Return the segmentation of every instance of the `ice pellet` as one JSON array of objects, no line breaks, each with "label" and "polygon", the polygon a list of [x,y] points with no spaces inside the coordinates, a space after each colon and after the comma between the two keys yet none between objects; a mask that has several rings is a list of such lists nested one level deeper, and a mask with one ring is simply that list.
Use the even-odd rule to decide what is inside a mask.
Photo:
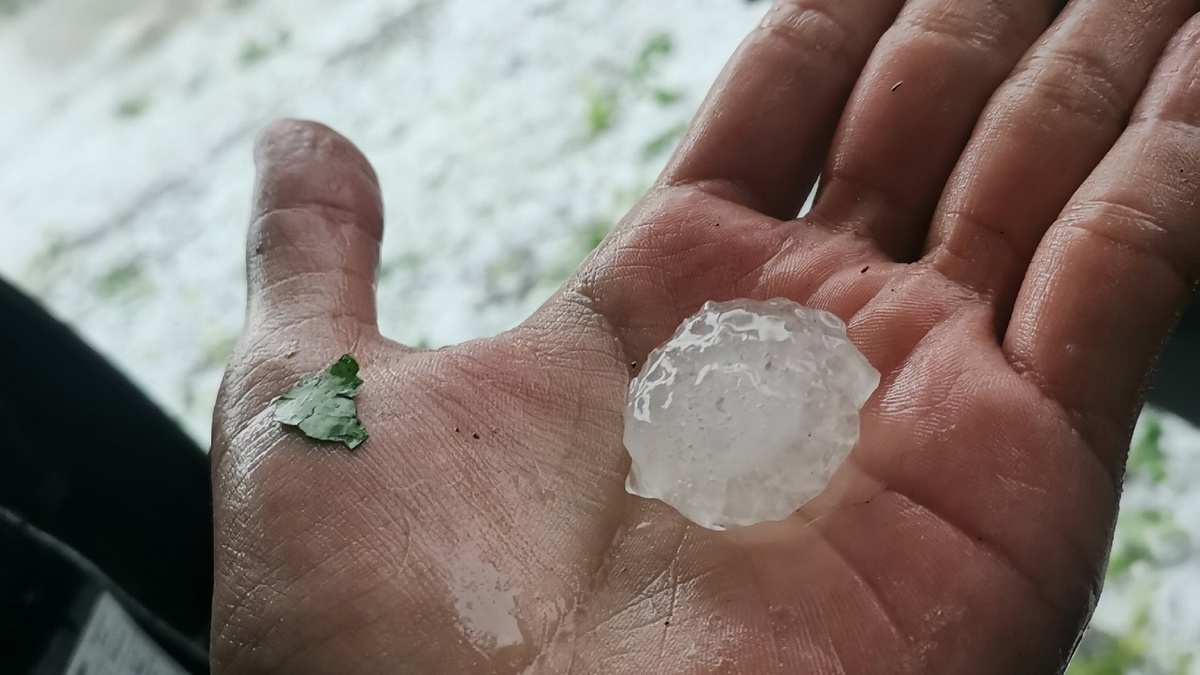
[{"label": "ice pellet", "polygon": [[633,461],[626,486],[629,493],[666,502],[695,523],[710,529],[784,519],[821,491],[859,438],[859,411],[878,385],[881,377],[847,337],[844,323],[831,313],[806,307],[785,299],[758,301],[743,299],[720,303],[710,302],[678,328],[673,338],[651,353],[642,372],[630,384],[623,439]]}]

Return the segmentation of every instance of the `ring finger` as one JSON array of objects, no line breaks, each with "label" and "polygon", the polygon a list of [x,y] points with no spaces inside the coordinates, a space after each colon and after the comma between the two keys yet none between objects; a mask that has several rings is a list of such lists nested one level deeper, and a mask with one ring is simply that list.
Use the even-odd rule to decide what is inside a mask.
[{"label": "ring finger", "polygon": [[993,299],[1001,325],[1005,322],[1035,248],[1070,197],[1116,141],[1170,36],[1196,9],[1196,0],[1162,0],[1148,3],[1108,0],[1073,3],[996,93],[948,185],[926,245],[932,265],[948,277]]}]

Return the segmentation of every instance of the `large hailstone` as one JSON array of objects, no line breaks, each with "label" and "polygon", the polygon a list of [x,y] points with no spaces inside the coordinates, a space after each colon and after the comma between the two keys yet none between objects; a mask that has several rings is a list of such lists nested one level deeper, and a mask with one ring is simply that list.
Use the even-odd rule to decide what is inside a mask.
[{"label": "large hailstone", "polygon": [[844,324],[837,316],[783,299],[756,301],[744,299],[721,303],[710,302],[680,326],[672,339],[651,353],[642,373],[631,382],[623,438],[633,461],[626,486],[633,495],[662,500],[699,525],[713,529],[783,519],[819,493],[859,439],[859,411],[880,382],[879,374],[848,339]]}]

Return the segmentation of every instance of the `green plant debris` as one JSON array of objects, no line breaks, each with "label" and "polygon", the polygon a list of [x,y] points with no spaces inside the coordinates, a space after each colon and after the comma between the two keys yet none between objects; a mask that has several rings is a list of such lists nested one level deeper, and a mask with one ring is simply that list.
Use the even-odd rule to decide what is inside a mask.
[{"label": "green plant debris", "polygon": [[1106,573],[1110,579],[1126,572],[1139,562],[1160,566],[1174,563],[1176,557],[1190,546],[1188,534],[1177,524],[1171,514],[1159,510],[1144,509],[1122,512],[1117,522],[1113,546]]},{"label": "green plant debris", "polygon": [[319,440],[342,442],[350,449],[354,449],[368,438],[368,433],[357,416],[356,406],[353,400],[363,382],[358,376],[359,365],[352,354],[346,353],[321,373],[303,379],[277,400],[275,415],[276,420],[286,425],[296,426],[308,437]]},{"label": "green plant debris", "polygon": [[1113,578],[1125,573],[1136,563],[1140,561],[1148,561],[1153,559],[1153,554],[1142,540],[1124,545],[1120,552],[1114,552],[1110,557],[1107,567],[1106,577]]},{"label": "green plant debris", "polygon": [[635,78],[642,79],[647,77],[653,72],[661,58],[670,54],[673,49],[673,42],[671,36],[667,33],[658,33],[649,39],[633,64],[632,73]]},{"label": "green plant debris", "polygon": [[33,5],[36,0],[0,0],[0,17],[14,16],[29,6]]},{"label": "green plant debris", "polygon": [[613,228],[614,223],[608,220],[598,219],[588,223],[574,233],[570,247],[571,260],[569,262],[572,269],[576,266],[601,243]]},{"label": "green plant debris", "polygon": [[261,61],[269,55],[270,50],[257,40],[250,40],[244,44],[239,54],[238,59],[239,64],[244,67],[248,67]]},{"label": "green plant debris", "polygon": [[153,101],[149,93],[143,93],[139,95],[125,99],[118,103],[116,110],[116,115],[121,118],[129,119],[138,117],[144,114],[149,108]]},{"label": "green plant debris", "polygon": [[1125,640],[1114,640],[1112,648],[1103,654],[1093,657],[1078,658],[1072,661],[1065,675],[1124,675],[1134,666],[1143,662],[1143,656],[1136,646],[1129,643]]},{"label": "green plant debris", "polygon": [[549,267],[538,282],[548,288],[556,287],[568,279],[577,266],[600,244],[614,227],[614,221],[598,219],[589,222],[574,232],[570,240],[565,246],[558,263]]},{"label": "green plant debris", "polygon": [[663,107],[674,104],[682,99],[682,93],[657,83],[660,62],[673,51],[673,41],[668,33],[659,33],[649,39],[630,65],[609,68],[600,74],[601,86],[586,82],[582,90],[586,97],[585,108],[585,122],[591,140],[612,128],[622,107],[648,99]]},{"label": "green plant debris", "polygon": [[643,147],[642,151],[643,159],[649,160],[659,156],[671,149],[678,141],[686,130],[687,126],[685,123],[679,123],[656,136],[646,143]]},{"label": "green plant debris", "polygon": [[1105,632],[1095,631],[1087,635],[1076,656],[1072,660],[1065,675],[1124,675],[1132,670],[1146,665],[1149,648],[1147,629],[1149,622],[1149,594],[1143,590],[1136,601],[1136,607],[1129,633],[1121,635],[1111,635]]},{"label": "green plant debris", "polygon": [[228,361],[232,355],[238,338],[236,334],[226,334],[210,338],[205,345],[203,359],[204,365],[210,368],[223,367]]},{"label": "green plant debris", "polygon": [[150,285],[144,274],[140,264],[136,261],[130,261],[112,268],[94,281],[93,289],[100,297],[109,299],[139,295],[149,290]]},{"label": "green plant debris", "polygon": [[500,258],[492,262],[486,267],[485,272],[489,285],[494,286],[509,278],[518,277],[529,271],[532,265],[531,254],[526,250],[516,249],[508,252]]},{"label": "green plant debris", "polygon": [[1160,416],[1152,411],[1146,411],[1144,415],[1144,428],[1132,444],[1128,461],[1128,469],[1131,474],[1144,476],[1155,483],[1161,483],[1167,478],[1166,458],[1160,447],[1160,442],[1163,431]]},{"label": "green plant debris", "polygon": [[655,88],[652,93],[655,102],[662,106],[667,106],[678,102],[682,97],[682,93],[677,91],[663,88]]},{"label": "green plant debris", "polygon": [[616,91],[611,89],[601,89],[587,92],[586,113],[586,121],[589,134],[593,139],[613,127],[618,108],[618,96]]},{"label": "green plant debris", "polygon": [[49,275],[49,273],[71,248],[71,244],[61,235],[54,234],[47,237],[49,243],[34,256],[26,268],[26,273],[31,277],[39,279]]},{"label": "green plant debris", "polygon": [[1149,534],[1151,529],[1161,527],[1166,519],[1162,511],[1150,510],[1141,510],[1122,513],[1119,518],[1112,551],[1110,555],[1106,574],[1110,579],[1126,572],[1140,561],[1152,562],[1155,557],[1150,545]]},{"label": "green plant debris", "polygon": [[278,49],[284,47],[291,41],[291,30],[281,29],[277,34],[273,42],[261,42],[253,39],[246,42],[239,53],[237,62],[244,68],[252,66],[265,59]]},{"label": "green plant debris", "polygon": [[411,273],[420,269],[424,262],[421,254],[414,252],[405,252],[394,258],[389,258],[382,263],[377,271],[377,281],[384,281],[390,277],[398,271],[403,271]]},{"label": "green plant debris", "polygon": [[615,227],[620,218],[620,214],[628,212],[649,189],[650,185],[644,184],[629,188],[615,191],[612,196],[612,218],[601,217],[592,219],[574,228],[570,239],[566,244],[562,252],[561,263],[566,272],[562,279],[566,278],[592,251],[596,249]]}]

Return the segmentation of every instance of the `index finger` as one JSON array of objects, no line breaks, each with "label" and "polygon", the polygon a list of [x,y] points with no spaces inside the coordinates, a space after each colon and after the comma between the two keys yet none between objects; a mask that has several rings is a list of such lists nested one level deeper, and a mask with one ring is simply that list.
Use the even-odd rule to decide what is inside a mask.
[{"label": "index finger", "polygon": [[777,0],[755,31],[748,36],[718,78],[661,180],[667,184],[710,184],[726,198],[780,219],[794,218],[814,182],[847,98],[878,39],[897,16],[903,0]]}]

